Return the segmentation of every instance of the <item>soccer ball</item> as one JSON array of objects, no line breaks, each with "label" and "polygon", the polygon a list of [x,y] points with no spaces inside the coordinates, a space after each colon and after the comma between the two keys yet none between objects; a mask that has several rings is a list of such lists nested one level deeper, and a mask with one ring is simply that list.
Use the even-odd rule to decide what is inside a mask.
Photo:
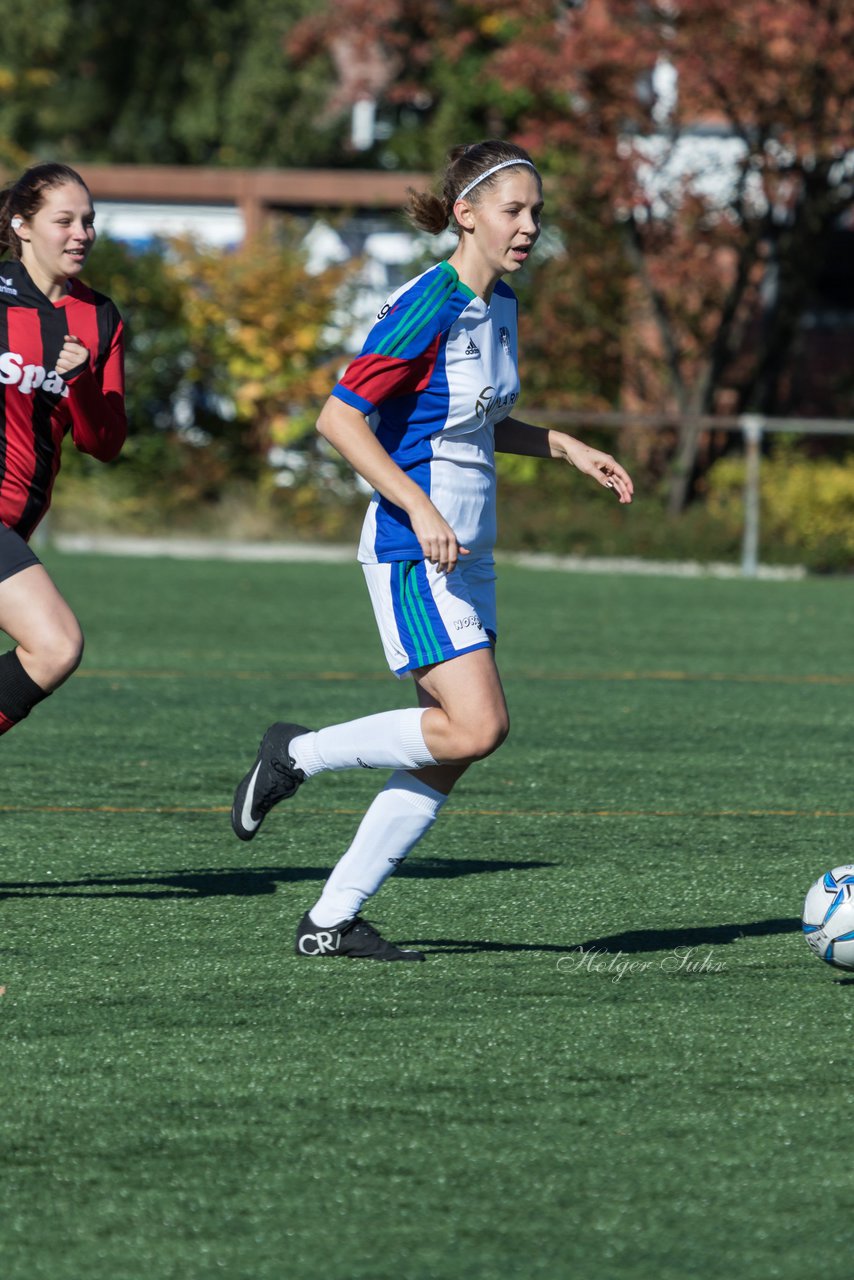
[{"label": "soccer ball", "polygon": [[854,970],[854,865],[843,865],[825,873],[811,887],[804,902],[802,925],[805,940],[816,956],[830,964],[843,969]]}]

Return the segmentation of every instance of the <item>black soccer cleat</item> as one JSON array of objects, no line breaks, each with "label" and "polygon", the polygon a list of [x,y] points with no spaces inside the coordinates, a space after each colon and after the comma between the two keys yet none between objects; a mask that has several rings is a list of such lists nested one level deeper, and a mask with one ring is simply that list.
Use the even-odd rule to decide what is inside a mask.
[{"label": "black soccer cleat", "polygon": [[322,928],[314,924],[307,912],[299,923],[294,952],[299,956],[312,958],[336,956],[384,961],[424,961],[425,957],[421,952],[402,949],[384,939],[373,925],[358,916],[332,928]]},{"label": "black soccer cleat", "polygon": [[231,824],[236,835],[245,842],[253,839],[268,811],[281,800],[291,797],[305,780],[305,775],[295,764],[289,753],[291,740],[309,731],[302,725],[278,722],[269,727],[262,740],[253,767],[236,788],[231,814]]}]

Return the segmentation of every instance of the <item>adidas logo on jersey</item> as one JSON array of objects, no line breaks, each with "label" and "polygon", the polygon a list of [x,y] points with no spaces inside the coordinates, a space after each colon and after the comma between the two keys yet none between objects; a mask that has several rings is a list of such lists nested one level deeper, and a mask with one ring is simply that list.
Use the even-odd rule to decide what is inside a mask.
[{"label": "adidas logo on jersey", "polygon": [[68,397],[69,389],[65,382],[55,371],[47,372],[44,367],[25,363],[22,354],[7,351],[0,354],[0,385],[17,385],[20,394],[30,394],[40,388],[48,392]]},{"label": "adidas logo on jersey", "polygon": [[464,355],[469,356],[480,356],[481,352],[471,337],[468,344],[464,352]]}]

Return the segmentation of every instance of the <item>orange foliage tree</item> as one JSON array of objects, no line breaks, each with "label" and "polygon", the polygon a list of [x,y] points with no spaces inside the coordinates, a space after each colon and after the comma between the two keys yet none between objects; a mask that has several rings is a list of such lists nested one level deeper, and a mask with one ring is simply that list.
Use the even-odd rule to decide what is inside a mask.
[{"label": "orange foliage tree", "polygon": [[529,2],[525,33],[497,56],[494,70],[532,93],[532,107],[520,130],[547,147],[566,145],[587,154],[621,232],[644,318],[625,332],[637,405],[661,397],[683,416],[670,495],[671,509],[682,507],[688,493],[699,440],[695,417],[720,410],[774,412],[781,406],[786,362],[824,259],[826,239],[854,196],[854,10],[833,0],[791,0],[785,6],[758,0],[732,5],[723,0],[665,0],[638,6],[633,0],[603,0],[569,12],[557,23],[547,18],[547,6]]},{"label": "orange foliage tree", "polygon": [[[336,0],[333,40],[356,61],[369,48],[373,67],[385,51],[388,82],[374,78],[370,91],[418,116],[418,130],[402,129],[376,152],[381,163],[409,162],[418,137],[424,158],[468,137],[502,134],[530,146],[550,182],[550,211],[564,235],[565,255],[549,264],[550,279],[540,285],[536,327],[546,368],[572,371],[578,387],[586,384],[578,364],[588,359],[601,373],[587,387],[613,393],[615,345],[620,351],[620,394],[635,408],[666,408],[684,419],[672,457],[671,509],[681,508],[689,493],[698,450],[697,416],[722,410],[774,412],[784,406],[787,361],[823,262],[828,234],[851,206],[854,178],[854,8],[834,0],[741,0],[575,0],[468,0],[464,3]],[[353,99],[369,91],[351,64],[346,81]],[[318,17],[311,31],[317,43],[330,28]]]},{"label": "orange foliage tree", "polygon": [[185,242],[178,246],[171,269],[182,282],[191,362],[186,375],[188,382],[228,407],[216,416],[218,433],[231,433],[234,458],[241,470],[254,472],[271,445],[288,445],[306,434],[313,421],[312,415],[334,384],[336,363],[340,356],[341,338],[332,322],[334,310],[339,307],[346,269],[333,267],[320,273],[309,272],[295,237],[263,236],[246,241],[238,250],[226,253]]}]

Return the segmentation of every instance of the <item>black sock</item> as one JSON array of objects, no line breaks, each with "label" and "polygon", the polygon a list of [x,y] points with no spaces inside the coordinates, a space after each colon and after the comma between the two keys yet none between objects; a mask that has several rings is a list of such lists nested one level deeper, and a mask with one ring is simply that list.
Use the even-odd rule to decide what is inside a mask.
[{"label": "black sock", "polygon": [[32,708],[48,696],[50,691],[46,691],[33,681],[24,669],[15,650],[0,655],[0,734],[7,732],[28,715]]}]

